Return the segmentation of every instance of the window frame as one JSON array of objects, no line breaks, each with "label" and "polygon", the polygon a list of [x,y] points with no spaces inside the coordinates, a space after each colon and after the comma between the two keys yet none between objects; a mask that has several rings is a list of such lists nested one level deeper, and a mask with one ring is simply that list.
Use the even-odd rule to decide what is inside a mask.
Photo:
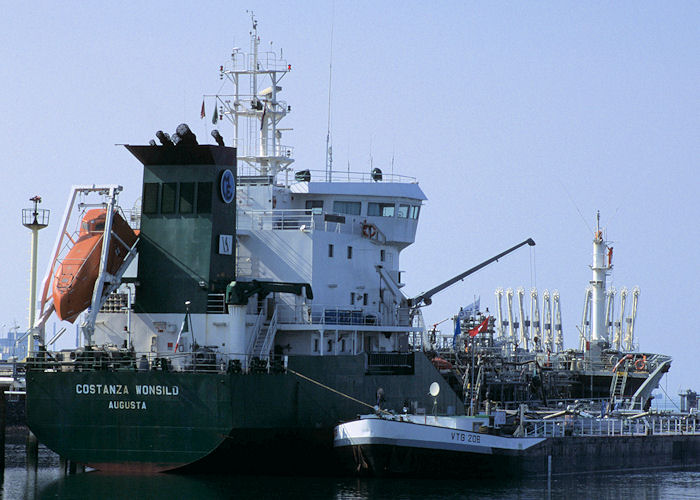
[{"label": "window frame", "polygon": [[177,213],[178,191],[178,182],[167,182],[162,184],[160,202],[160,214],[169,215]]},{"label": "window frame", "polygon": [[[375,217],[386,217],[388,218],[396,216],[396,204],[392,202],[393,203],[383,202],[368,202],[367,207],[367,215]],[[385,214],[387,209],[391,209],[390,215]],[[371,208],[377,208],[376,213],[371,213],[376,211]]]},{"label": "window frame", "polygon": [[[179,199],[178,208],[178,212],[182,214],[190,214],[194,213],[195,205],[195,195],[196,191],[194,182],[182,182],[179,186],[178,201]],[[191,189],[190,198],[185,200],[184,195],[186,191]],[[189,203],[189,210],[184,209]]]},{"label": "window frame", "polygon": [[[142,213],[145,215],[155,215],[159,213],[160,203],[160,190],[161,183],[156,182],[154,183],[144,183],[142,199]],[[152,209],[148,205],[152,205]]]},{"label": "window frame", "polygon": [[[333,200],[333,213],[339,214],[352,215],[358,216],[361,215],[362,209],[362,201],[337,200]],[[348,210],[349,207],[353,207],[353,210]],[[356,211],[354,210],[356,207]]]}]

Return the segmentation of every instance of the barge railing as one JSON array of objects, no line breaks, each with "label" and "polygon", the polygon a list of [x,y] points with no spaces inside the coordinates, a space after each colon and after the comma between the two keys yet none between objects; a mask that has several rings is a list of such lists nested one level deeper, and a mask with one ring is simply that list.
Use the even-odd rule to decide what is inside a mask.
[{"label": "barge railing", "polygon": [[576,436],[599,437],[629,436],[668,435],[700,435],[700,415],[692,413],[683,415],[645,414],[623,418],[575,418],[571,415],[558,420],[530,419],[524,420],[524,437],[553,437]]}]

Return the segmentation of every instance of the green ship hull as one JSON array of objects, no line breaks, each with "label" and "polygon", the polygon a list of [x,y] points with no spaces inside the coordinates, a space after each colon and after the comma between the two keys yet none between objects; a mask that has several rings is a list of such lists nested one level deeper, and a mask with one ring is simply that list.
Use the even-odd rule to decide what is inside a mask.
[{"label": "green ship hull", "polygon": [[369,409],[359,402],[376,403],[378,389],[383,388],[386,407],[399,410],[407,399],[417,401],[427,407],[430,403],[426,388],[436,380],[443,386],[438,411],[462,410],[463,404],[422,352],[411,356],[412,367],[402,367],[404,375],[385,367],[386,373],[373,373],[365,355],[334,357],[303,356],[289,357],[288,371],[280,373],[186,373],[125,369],[72,372],[33,370],[27,373],[27,411],[29,427],[39,440],[63,458],[103,470],[158,472],[189,467],[207,471],[223,469],[229,472],[262,472],[266,471],[326,473],[333,470],[333,428],[339,421],[352,419]]}]

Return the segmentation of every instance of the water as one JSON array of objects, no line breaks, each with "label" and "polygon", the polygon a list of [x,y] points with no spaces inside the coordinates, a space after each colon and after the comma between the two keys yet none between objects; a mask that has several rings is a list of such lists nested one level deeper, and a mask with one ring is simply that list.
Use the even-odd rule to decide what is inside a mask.
[{"label": "water", "polygon": [[65,475],[60,466],[58,456],[41,446],[37,467],[27,467],[23,443],[7,443],[7,462],[2,489],[2,499],[142,499],[154,500],[165,499],[262,499],[266,498],[285,499],[436,499],[547,499],[594,498],[598,500],[629,498],[636,500],[659,499],[700,499],[700,469],[691,471],[662,471],[623,474],[579,475],[553,478],[549,487],[546,479],[488,482],[465,480],[390,479],[245,476],[187,476],[166,474],[151,476],[131,476],[109,475],[93,472]]}]

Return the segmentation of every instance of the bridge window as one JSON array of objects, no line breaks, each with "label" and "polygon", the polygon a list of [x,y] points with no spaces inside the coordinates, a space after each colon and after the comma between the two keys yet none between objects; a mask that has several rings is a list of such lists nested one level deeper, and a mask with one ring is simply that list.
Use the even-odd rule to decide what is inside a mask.
[{"label": "bridge window", "polygon": [[144,183],[143,192],[142,206],[142,210],[144,214],[156,214],[158,211],[158,199],[160,183]]},{"label": "bridge window", "polygon": [[392,203],[368,203],[368,208],[367,215],[370,216],[393,217],[395,213],[395,205]]},{"label": "bridge window", "polygon": [[343,201],[334,201],[333,207],[334,213],[339,213],[351,215],[360,215],[361,209],[361,202]]},{"label": "bridge window", "polygon": [[306,200],[306,204],[305,207],[307,211],[314,215],[320,215],[323,211],[323,200]]},{"label": "bridge window", "polygon": [[175,212],[176,199],[177,187],[177,183],[163,183],[162,193],[161,200],[161,213],[166,214],[170,214]]},{"label": "bridge window", "polygon": [[197,201],[196,205],[198,214],[207,214],[211,213],[212,197],[212,182],[200,182],[197,186]]},{"label": "bridge window", "polygon": [[397,214],[398,218],[407,218],[409,213],[409,205],[401,204],[398,209]]},{"label": "bridge window", "polygon": [[194,183],[180,183],[179,213],[187,214],[192,213],[194,208]]},{"label": "bridge window", "polygon": [[411,206],[409,212],[409,217],[412,219],[418,219],[419,216],[420,206]]}]

